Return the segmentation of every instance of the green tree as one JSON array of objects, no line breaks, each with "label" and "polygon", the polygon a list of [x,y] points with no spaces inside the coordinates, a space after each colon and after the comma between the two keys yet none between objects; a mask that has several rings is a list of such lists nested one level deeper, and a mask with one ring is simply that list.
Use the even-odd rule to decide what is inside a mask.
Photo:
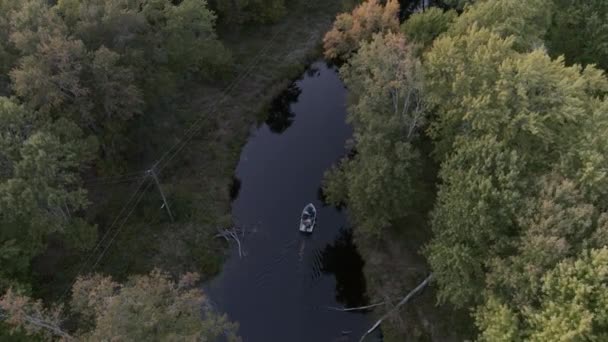
[{"label": "green tree", "polygon": [[120,64],[120,55],[103,46],[94,53],[92,58],[90,83],[95,95],[92,99],[94,106],[95,121],[94,132],[103,139],[106,155],[121,150],[120,143],[124,141],[125,123],[131,120],[134,116],[142,114],[144,105],[143,96],[135,80],[135,76],[131,69]]},{"label": "green tree", "polygon": [[519,318],[514,311],[495,297],[489,297],[486,301],[483,306],[478,308],[475,313],[476,324],[480,331],[478,338],[479,342],[518,342],[522,341],[522,336]]},{"label": "green tree", "polygon": [[327,175],[326,189],[329,199],[335,202],[346,201],[350,208],[353,218],[362,231],[372,235],[379,234],[385,228],[407,216],[407,208],[411,202],[420,168],[419,153],[412,143],[424,121],[424,107],[421,101],[422,85],[422,72],[419,60],[414,57],[412,50],[401,35],[389,33],[385,35],[376,34],[370,43],[363,43],[360,49],[342,69],[341,74],[350,92],[349,120],[355,128],[355,148],[357,153],[352,160],[344,160],[340,165]]},{"label": "green tree", "polygon": [[541,47],[544,43],[543,39],[551,23],[552,5],[552,0],[532,0],[528,1],[508,0],[485,0],[477,1],[474,6],[469,6],[454,23],[448,32],[453,35],[460,35],[464,34],[473,27],[488,29],[504,38],[509,36],[513,36],[514,42],[514,48],[520,51],[528,51],[531,49]]},{"label": "green tree", "polygon": [[580,140],[581,131],[600,103],[598,95],[605,91],[607,82],[604,76],[594,68],[565,67],[563,59],[551,60],[544,51],[538,50],[525,54],[514,53],[511,38],[503,39],[485,30],[472,30],[466,35],[458,37],[440,37],[425,57],[428,80],[427,100],[441,116],[434,120],[429,133],[437,140],[437,153],[440,158],[452,150],[451,146],[458,136],[475,137],[478,133],[484,135],[490,133],[521,146],[525,145],[521,152],[530,155],[532,160],[541,168],[560,157],[571,145]]},{"label": "green tree", "polygon": [[[589,245],[589,240],[562,233],[539,232],[535,229],[539,214],[534,212],[539,197],[548,205],[547,195],[540,189],[557,187],[530,181],[555,172],[575,184],[563,183],[578,201],[568,203],[573,210],[573,216],[589,214],[579,223],[587,226],[580,227],[563,217],[564,224],[588,238],[594,233],[599,214],[590,214],[585,210],[604,194],[593,190],[591,184],[603,184],[605,178],[600,157],[606,145],[605,139],[595,135],[606,130],[606,115],[602,114],[607,80],[596,68],[565,67],[563,59],[551,60],[545,51],[517,52],[516,38],[499,36],[500,30],[477,28],[478,23],[472,23],[470,29],[461,35],[439,37],[425,57],[427,84],[426,98],[437,114],[432,123],[430,133],[436,142],[436,152],[442,163],[440,177],[442,181],[432,221],[435,236],[426,251],[440,286],[439,297],[460,306],[466,306],[479,300],[478,294],[490,283],[508,286],[492,290],[498,292],[515,292],[511,300],[523,301],[531,296],[541,275],[563,258]],[[463,16],[485,4],[481,2],[466,9]],[[549,222],[555,219],[556,212],[551,212]],[[532,30],[524,38],[537,34]],[[582,176],[581,169],[586,169],[587,176]],[[519,239],[526,242],[518,246]]]},{"label": "green tree", "polygon": [[54,113],[56,118],[57,113],[68,114],[70,118],[84,126],[91,123],[90,113],[92,106],[89,96],[90,90],[81,80],[86,56],[86,49],[81,41],[67,39],[60,36],[45,36],[37,45],[36,49],[31,55],[27,55],[20,60],[19,66],[11,71],[11,77],[15,94],[34,110],[47,114]]},{"label": "green tree", "polygon": [[64,0],[52,7],[35,0],[31,0],[14,15],[11,37],[22,54],[18,67],[11,71],[14,92],[30,107],[56,117],[67,116],[84,130],[98,136],[106,159],[114,160],[121,148],[127,122],[144,111],[144,100],[160,96],[179,78],[191,73],[210,78],[225,66],[230,57],[217,38],[214,31],[215,16],[206,7],[206,3],[188,0],[175,5],[168,1],[150,1],[140,7],[136,2],[90,0],[79,2]]},{"label": "green tree", "polygon": [[217,11],[222,21],[232,24],[243,24],[254,23],[261,24],[272,23],[277,21],[286,14],[287,9],[285,0],[213,0],[209,3],[213,9]]},{"label": "green tree", "polygon": [[59,15],[54,11],[51,8],[45,0],[25,0],[11,12],[10,24],[10,40],[18,50],[20,55],[29,55],[37,53],[38,46],[47,42],[48,37],[64,37],[67,33],[67,28]]},{"label": "green tree", "polygon": [[475,3],[478,0],[442,0],[443,3],[456,9],[461,10],[465,8],[465,6]]},{"label": "green tree", "polygon": [[149,103],[158,97],[170,95],[180,81],[192,75],[200,76],[206,79],[212,79],[226,72],[231,63],[231,55],[219,40],[215,32],[216,15],[208,8],[206,1],[186,0],[176,4],[169,0],[138,1],[72,0],[60,0],[55,10],[63,17],[72,35],[83,41],[88,51],[96,51],[104,47],[120,55],[117,66],[129,69],[136,77],[136,83]]},{"label": "green tree", "polygon": [[530,341],[565,340],[595,340],[599,341],[608,339],[608,294],[606,287],[608,279],[608,249],[604,248],[583,253],[577,260],[567,260],[561,263],[544,277],[542,290],[543,294],[541,305],[538,311],[528,314],[531,328]]},{"label": "green tree", "polygon": [[195,71],[207,77],[218,73],[227,66],[230,60],[230,55],[218,39],[214,28],[216,17],[214,13],[208,9],[206,1],[194,0],[184,0],[178,6],[167,5],[166,21],[163,30],[164,49],[167,53],[169,66],[176,72],[183,73],[187,71]]},{"label": "green tree", "polygon": [[608,70],[608,2],[600,0],[583,1],[569,0],[554,0],[555,8],[553,12],[552,24],[547,37],[547,44],[551,54],[555,56],[564,55],[568,63],[577,63],[585,65],[596,64],[604,70]]},{"label": "green tree", "polygon": [[326,58],[331,59],[347,59],[351,54],[357,50],[362,43],[371,40],[374,34],[380,32],[384,33],[390,31],[397,32],[399,28],[398,13],[399,15],[399,2],[396,0],[390,0],[383,6],[376,0],[368,0],[358,6],[350,13],[342,13],[337,16],[332,28],[325,36],[323,40],[324,53]]},{"label": "green tree", "polygon": [[[83,41],[89,50],[94,51],[104,46],[118,53],[124,58],[137,58],[139,54],[144,53],[145,45],[153,43],[148,35],[150,29],[140,6],[141,0],[134,1],[124,0],[117,1],[95,0],[59,0],[53,9],[61,16],[71,35]],[[144,62],[143,58],[140,62]]]},{"label": "green tree", "polygon": [[442,164],[440,175],[442,181],[432,216],[432,226],[434,237],[426,248],[426,253],[439,285],[439,300],[448,300],[455,305],[464,307],[479,299],[478,294],[485,288],[485,273],[487,260],[493,256],[508,252],[511,238],[517,231],[516,218],[527,206],[526,190],[530,187],[526,172],[526,162],[518,152],[510,148],[503,142],[497,141],[496,137],[490,135],[477,139],[460,139],[455,153]]},{"label": "green tree", "polygon": [[487,276],[488,289],[504,298],[514,306],[521,307],[533,305],[540,295],[543,275],[563,260],[579,255],[584,248],[600,248],[608,244],[608,214],[586,200],[573,182],[555,174],[551,174],[542,178],[539,186],[540,190],[533,203],[528,206],[527,212],[516,221],[522,228],[521,237],[512,239],[512,246],[517,250],[508,257],[495,256],[488,264],[489,272]]},{"label": "green tree", "polygon": [[575,259],[566,259],[542,277],[542,289],[537,301],[537,305],[513,308],[509,305],[493,297],[489,298],[483,306],[476,311],[476,322],[481,332],[480,341],[516,341],[520,340],[537,341],[602,341],[607,339],[608,319],[608,292],[605,285],[608,280],[608,249],[606,247],[583,252]]},{"label": "green tree", "polygon": [[15,63],[16,53],[14,46],[10,41],[10,31],[11,27],[10,23],[11,19],[11,15],[19,5],[18,1],[6,0],[0,0],[0,96],[4,96],[8,94],[9,90],[9,82],[8,73]]},{"label": "green tree", "polygon": [[482,96],[490,84],[496,84],[498,80],[498,66],[506,59],[515,55],[512,38],[502,38],[486,29],[479,29],[473,28],[464,35],[453,37],[449,36],[439,37],[434,43],[432,48],[424,55],[426,78],[426,85],[427,91],[424,95],[424,99],[435,113],[441,114],[433,118],[429,128],[429,134],[434,140],[436,158],[443,160],[453,150],[452,146],[457,135],[468,133],[471,126],[469,122],[462,120],[467,118],[467,104],[463,102],[469,98]]},{"label": "green tree", "polygon": [[[0,247],[2,264],[0,275],[4,281],[22,280],[27,279],[29,261],[46,247],[47,239],[50,234],[59,233],[75,248],[88,248],[95,240],[95,230],[77,215],[88,205],[86,191],[81,187],[79,174],[83,167],[94,155],[96,147],[96,140],[83,138],[82,131],[74,124],[64,119],[48,123],[23,107],[6,98],[0,97],[0,126],[4,128],[0,133],[0,162],[4,173],[0,175]],[[37,123],[41,129],[31,130]],[[0,287],[4,288],[8,283],[0,283]]]},{"label": "green tree", "polygon": [[237,334],[238,325],[229,321],[226,316],[216,313],[200,289],[195,286],[199,278],[198,274],[187,273],[176,283],[166,273],[156,270],[147,275],[131,277],[125,284],[116,283],[109,277],[94,275],[78,278],[73,287],[70,308],[73,314],[77,314],[80,319],[77,331],[67,332],[62,326],[64,317],[61,308],[46,309],[40,301],[36,301],[10,290],[0,299],[0,307],[9,317],[7,321],[16,332],[41,335],[49,339],[56,336],[88,341],[110,340],[119,341],[145,340],[150,341],[175,341],[192,340],[213,341],[223,338],[228,341],[241,341]]},{"label": "green tree", "polygon": [[458,16],[454,10],[444,11],[436,7],[432,7],[424,11],[413,14],[410,18],[401,25],[401,30],[409,40],[425,47],[429,47],[435,39],[441,34],[447,31],[450,25],[455,19]]}]

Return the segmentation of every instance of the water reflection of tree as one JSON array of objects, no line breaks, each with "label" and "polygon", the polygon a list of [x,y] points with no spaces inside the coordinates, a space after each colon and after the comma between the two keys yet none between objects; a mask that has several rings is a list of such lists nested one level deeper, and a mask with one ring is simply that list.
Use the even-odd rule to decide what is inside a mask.
[{"label": "water reflection of tree", "polygon": [[230,197],[233,202],[236,198],[237,198],[240,191],[241,185],[241,181],[238,177],[234,176],[233,176],[230,188]]},{"label": "water reflection of tree", "polygon": [[292,83],[280,96],[274,99],[269,109],[268,116],[265,122],[273,133],[281,134],[288,128],[290,127],[294,120],[295,114],[291,109],[291,104],[297,102],[298,98],[302,91],[296,83]]},{"label": "water reflection of tree", "polygon": [[316,77],[320,75],[320,69],[316,67],[313,65],[311,65],[306,71],[306,75],[309,77]]},{"label": "water reflection of tree", "polygon": [[334,274],[336,281],[336,298],[337,302],[341,303],[346,307],[354,307],[366,305],[368,301],[366,293],[366,288],[365,279],[363,273],[363,267],[364,263],[355,246],[352,239],[352,230],[341,228],[338,236],[333,243],[326,246],[322,252],[322,271],[325,273],[330,273]]}]

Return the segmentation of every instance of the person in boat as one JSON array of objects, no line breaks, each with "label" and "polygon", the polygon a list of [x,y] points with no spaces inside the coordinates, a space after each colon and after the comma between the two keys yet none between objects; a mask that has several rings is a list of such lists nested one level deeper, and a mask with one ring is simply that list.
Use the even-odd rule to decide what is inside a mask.
[{"label": "person in boat", "polygon": [[312,221],[311,216],[309,212],[305,212],[303,215],[302,220],[305,226],[309,227],[312,223]]}]

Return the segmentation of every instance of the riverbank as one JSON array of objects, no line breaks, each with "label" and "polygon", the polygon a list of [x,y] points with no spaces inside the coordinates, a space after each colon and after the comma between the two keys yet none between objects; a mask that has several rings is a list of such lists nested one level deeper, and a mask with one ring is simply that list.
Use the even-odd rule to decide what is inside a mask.
[{"label": "riverbank", "polygon": [[[177,273],[193,270],[199,271],[206,277],[216,274],[221,267],[226,246],[223,240],[213,238],[219,228],[232,226],[230,189],[240,152],[248,137],[252,125],[261,119],[272,100],[291,83],[320,52],[319,47],[320,41],[340,7],[316,1],[311,4],[296,3],[278,24],[253,29],[245,28],[235,31],[219,28],[220,38],[232,52],[235,62],[233,77],[220,84],[194,84],[186,88],[176,101],[177,113],[175,117],[163,115],[155,126],[158,132],[148,130],[145,134],[150,137],[158,135],[166,137],[160,147],[170,146],[184,137],[183,132],[188,129],[193,121],[204,118],[201,130],[162,171],[161,184],[172,205],[177,217],[177,223],[168,222],[166,212],[155,209],[158,221],[147,227],[142,226],[132,229],[133,234],[122,234],[125,245],[133,245],[137,250],[117,248],[107,259],[106,265],[114,264],[113,259],[123,260],[128,258],[123,253],[149,256],[153,259],[140,265],[135,264],[124,270],[126,274],[141,273],[153,265]],[[141,231],[152,228],[153,233],[145,244],[141,244]],[[222,90],[243,76],[229,94]],[[151,193],[151,198],[156,197],[156,206],[161,205],[157,194]],[[149,253],[150,245],[154,246],[154,256]],[[167,132],[167,127],[173,128],[171,132]]]},{"label": "riverbank", "polygon": [[[401,222],[396,222],[393,227],[386,229],[381,237],[372,239],[354,228],[354,237],[357,247],[365,262],[364,271],[370,303],[385,303],[374,308],[374,316],[378,318],[383,315],[430,274],[431,270],[425,258],[421,253],[423,247],[431,237],[431,230],[429,226],[429,214],[435,202],[438,167],[430,156],[432,143],[424,139],[417,146],[422,153],[422,177],[417,184],[415,204],[407,218]],[[435,288],[432,283],[391,317],[384,321],[381,327],[385,342],[432,341],[465,341],[472,336],[472,323],[467,310],[458,310],[447,304],[438,305]]]},{"label": "riverbank", "polygon": [[[94,208],[89,215],[101,227],[100,234],[104,234],[110,228],[110,238],[117,232],[111,243],[103,243],[95,254],[108,247],[96,271],[112,275],[118,279],[134,274],[146,273],[157,266],[174,274],[197,270],[206,280],[220,270],[226,254],[226,241],[214,238],[218,228],[232,226],[230,190],[241,150],[249,135],[251,126],[263,120],[273,99],[304,71],[307,65],[320,55],[320,42],[335,16],[344,7],[340,2],[298,1],[291,5],[285,17],[274,25],[241,28],[219,27],[218,32],[222,41],[232,52],[235,65],[230,76],[223,81],[211,84],[192,80],[185,83],[175,98],[163,99],[155,110],[141,117],[133,126],[126,170],[131,171],[145,170],[172,146],[188,137],[185,133],[197,121],[202,123],[198,132],[159,173],[160,183],[176,219],[173,223],[162,206],[162,200],[155,186],[148,187],[137,205],[121,210],[140,183],[140,178],[130,177],[118,182],[95,184],[89,188]],[[42,298],[58,298],[77,273],[91,271],[92,262],[87,262],[88,252],[66,255],[61,246],[53,246],[37,263],[35,270],[36,282],[45,285],[35,292]],[[227,93],[223,91],[237,80],[240,81]],[[132,214],[123,224],[130,209]]]}]

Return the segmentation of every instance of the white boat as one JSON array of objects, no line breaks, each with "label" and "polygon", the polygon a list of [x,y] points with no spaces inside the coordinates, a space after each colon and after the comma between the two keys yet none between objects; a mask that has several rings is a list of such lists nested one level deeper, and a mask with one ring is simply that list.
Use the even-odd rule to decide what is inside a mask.
[{"label": "white boat", "polygon": [[299,230],[302,232],[312,233],[316,222],[316,218],[317,214],[315,206],[311,202],[304,207],[301,217]]}]

